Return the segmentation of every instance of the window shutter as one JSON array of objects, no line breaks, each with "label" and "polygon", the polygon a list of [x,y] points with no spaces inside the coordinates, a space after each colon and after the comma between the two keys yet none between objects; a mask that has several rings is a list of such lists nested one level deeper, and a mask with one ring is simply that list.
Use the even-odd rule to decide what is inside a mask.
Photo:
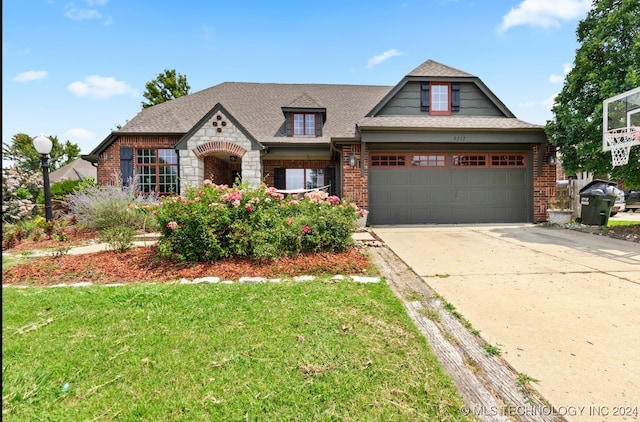
[{"label": "window shutter", "polygon": [[335,195],[335,168],[331,167],[324,168],[326,184],[328,184],[329,185],[328,192],[330,195]]},{"label": "window shutter", "polygon": [[454,112],[458,112],[460,109],[460,84],[458,83],[452,83],[451,88],[452,95],[451,102],[451,111]]},{"label": "window shutter", "polygon": [[421,84],[421,110],[424,111],[429,111],[430,100],[429,95],[429,84],[428,82],[424,82],[422,83]]},{"label": "window shutter", "polygon": [[286,189],[285,170],[284,168],[274,168],[274,187],[277,189]]},{"label": "window shutter", "polygon": [[120,147],[120,172],[121,174],[123,187],[125,186],[129,186],[133,179],[133,147]]}]

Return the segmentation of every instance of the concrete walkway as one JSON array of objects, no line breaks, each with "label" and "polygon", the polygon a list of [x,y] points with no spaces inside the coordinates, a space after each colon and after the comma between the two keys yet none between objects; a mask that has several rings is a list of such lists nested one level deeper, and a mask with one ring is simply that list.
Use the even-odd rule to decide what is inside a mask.
[{"label": "concrete walkway", "polygon": [[583,421],[618,420],[640,420],[640,244],[557,228],[529,225],[478,225],[473,226],[385,227],[373,228],[373,232],[434,290],[457,308],[488,343],[499,347],[503,356],[515,370],[538,380],[534,387],[569,420]]}]

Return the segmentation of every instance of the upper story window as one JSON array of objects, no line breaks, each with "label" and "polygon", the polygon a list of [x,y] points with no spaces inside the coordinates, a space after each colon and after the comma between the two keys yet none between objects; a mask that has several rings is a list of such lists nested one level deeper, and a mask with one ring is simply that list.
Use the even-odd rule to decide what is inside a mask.
[{"label": "upper story window", "polygon": [[316,136],[316,115],[312,113],[293,113],[293,136]]},{"label": "upper story window", "polygon": [[450,106],[449,94],[450,84],[438,84],[432,83],[430,87],[430,114],[435,115],[447,115],[451,113]]},{"label": "upper story window", "polygon": [[458,112],[460,109],[460,83],[436,82],[423,82],[421,85],[421,111],[428,111],[430,115],[449,115],[453,112]]}]

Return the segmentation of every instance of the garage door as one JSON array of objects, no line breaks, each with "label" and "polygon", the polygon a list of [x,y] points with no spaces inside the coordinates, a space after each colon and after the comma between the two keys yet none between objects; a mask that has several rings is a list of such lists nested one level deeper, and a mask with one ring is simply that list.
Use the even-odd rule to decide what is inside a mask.
[{"label": "garage door", "polygon": [[467,153],[380,153],[372,152],[370,156],[369,177],[369,223],[373,225],[395,224],[490,223],[525,222],[532,221],[532,210],[533,190],[530,163],[530,156],[526,153],[473,152]]}]

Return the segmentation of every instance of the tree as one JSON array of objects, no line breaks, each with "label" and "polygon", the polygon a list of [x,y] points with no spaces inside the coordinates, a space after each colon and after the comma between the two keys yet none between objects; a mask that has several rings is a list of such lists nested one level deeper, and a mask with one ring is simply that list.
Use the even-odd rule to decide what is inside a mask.
[{"label": "tree", "polygon": [[[28,134],[20,133],[13,136],[11,144],[3,143],[2,153],[5,159],[11,160],[22,170],[30,175],[39,171],[41,167],[41,156],[35,149],[33,145],[33,140]],[[52,143],[52,149],[50,153],[50,170],[53,171],[71,162],[80,157],[80,149],[78,145],[72,143],[68,140],[63,144],[58,140],[56,136],[50,136]]]},{"label": "tree", "polygon": [[565,172],[570,175],[586,171],[600,177],[610,177],[615,180],[623,180],[628,187],[640,186],[640,147],[632,148],[628,165],[613,167],[610,153],[602,151],[602,136],[603,100],[640,86],[640,0],[594,0],[590,11],[585,19],[579,23],[576,33],[580,47],[576,52],[574,67],[566,76],[563,88],[556,98],[552,109],[553,117],[546,125],[546,131],[551,143],[559,147]]},{"label": "tree", "polygon": [[180,74],[176,74],[175,69],[171,70],[164,69],[166,70],[162,73],[158,74],[156,79],[146,83],[145,87],[147,91],[142,95],[149,101],[141,103],[143,109],[183,96],[188,94],[190,87],[185,76]]}]

